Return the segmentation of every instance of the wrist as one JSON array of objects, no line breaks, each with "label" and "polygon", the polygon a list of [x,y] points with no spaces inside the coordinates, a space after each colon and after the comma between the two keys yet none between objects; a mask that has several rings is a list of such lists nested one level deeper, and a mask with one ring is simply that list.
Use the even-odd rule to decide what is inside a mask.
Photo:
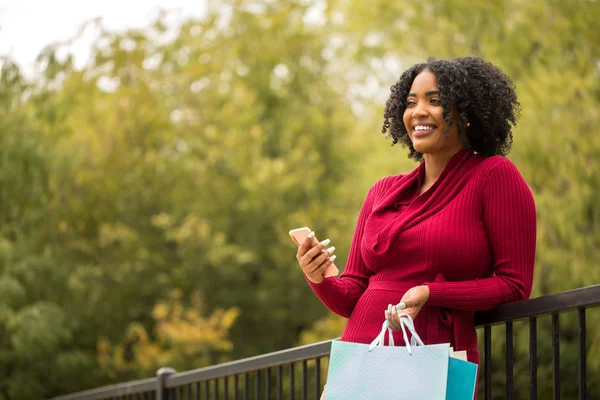
[{"label": "wrist", "polygon": [[306,274],[304,274],[305,279],[312,285],[318,286],[319,285],[323,283],[325,279],[323,276],[317,277],[310,277]]}]

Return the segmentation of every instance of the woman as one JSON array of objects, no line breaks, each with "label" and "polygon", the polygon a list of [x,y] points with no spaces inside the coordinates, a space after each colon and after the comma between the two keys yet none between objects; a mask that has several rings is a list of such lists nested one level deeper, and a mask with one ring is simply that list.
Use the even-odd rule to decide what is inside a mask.
[{"label": "woman", "polygon": [[[404,346],[399,329],[398,312],[408,314],[414,319],[416,329],[426,344],[449,343],[457,350],[466,350],[469,361],[480,362],[473,312],[488,310],[501,304],[527,299],[531,293],[536,245],[536,220],[534,200],[526,183],[514,165],[506,157],[512,142],[511,128],[516,122],[519,106],[512,82],[496,67],[478,58],[462,57],[451,60],[433,60],[410,67],[393,87],[385,111],[383,131],[409,149],[409,157],[420,162],[419,166],[408,174],[385,177],[372,186],[361,209],[344,273],[339,277],[323,278],[322,271],[329,265],[331,254],[325,251],[323,242],[313,247],[308,239],[298,247],[297,259],[313,291],[330,310],[349,319],[341,340],[368,344],[380,333],[383,310],[394,331],[394,340]],[[401,303],[404,308],[399,311],[392,305]]]}]

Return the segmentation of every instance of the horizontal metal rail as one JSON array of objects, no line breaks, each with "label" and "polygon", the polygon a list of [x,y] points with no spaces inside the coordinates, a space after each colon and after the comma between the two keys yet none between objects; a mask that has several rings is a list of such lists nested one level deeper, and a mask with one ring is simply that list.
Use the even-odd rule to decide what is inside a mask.
[{"label": "horizontal metal rail", "polygon": [[331,340],[322,342],[293,348],[240,360],[174,374],[170,375],[166,383],[166,387],[170,388],[197,382],[218,378],[225,376],[230,376],[291,363],[330,355]]},{"label": "horizontal metal rail", "polygon": [[117,397],[135,394],[139,394],[149,392],[155,392],[157,387],[157,378],[150,378],[141,380],[107,386],[52,398],[55,400],[99,400],[113,397]]},{"label": "horizontal metal rail", "polygon": [[488,325],[496,325],[504,323],[538,316],[564,312],[580,308],[589,308],[600,306],[600,284],[540,297],[528,300],[502,305],[492,310],[484,312],[476,313],[475,323],[477,327]]}]

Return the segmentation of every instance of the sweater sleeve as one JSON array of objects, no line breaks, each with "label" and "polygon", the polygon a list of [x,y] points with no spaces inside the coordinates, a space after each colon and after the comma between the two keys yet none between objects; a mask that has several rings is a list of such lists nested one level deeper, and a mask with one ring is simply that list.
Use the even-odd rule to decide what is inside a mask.
[{"label": "sweater sleeve", "polygon": [[491,247],[494,261],[493,273],[491,277],[469,281],[453,282],[426,283],[430,290],[428,305],[457,309],[467,311],[479,311],[491,309],[501,304],[529,299],[532,287],[536,245],[536,214],[534,200],[531,192],[518,170],[507,158],[494,166],[487,176],[482,188],[483,220]]},{"label": "sweater sleeve", "polygon": [[343,273],[339,277],[327,277],[321,282],[317,284],[307,281],[313,291],[327,308],[340,316],[348,318],[351,314],[358,300],[368,286],[369,277],[374,273],[366,267],[361,254],[361,243],[363,235],[365,223],[373,207],[377,183],[370,189],[360,211],[356,225],[347,262]]}]

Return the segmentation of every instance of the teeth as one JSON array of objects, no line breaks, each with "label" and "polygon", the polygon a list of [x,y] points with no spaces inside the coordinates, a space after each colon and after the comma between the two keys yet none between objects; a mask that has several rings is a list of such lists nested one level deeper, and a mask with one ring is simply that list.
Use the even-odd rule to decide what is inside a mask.
[{"label": "teeth", "polygon": [[429,131],[435,129],[431,126],[418,125],[414,127],[414,130],[419,131]]}]

